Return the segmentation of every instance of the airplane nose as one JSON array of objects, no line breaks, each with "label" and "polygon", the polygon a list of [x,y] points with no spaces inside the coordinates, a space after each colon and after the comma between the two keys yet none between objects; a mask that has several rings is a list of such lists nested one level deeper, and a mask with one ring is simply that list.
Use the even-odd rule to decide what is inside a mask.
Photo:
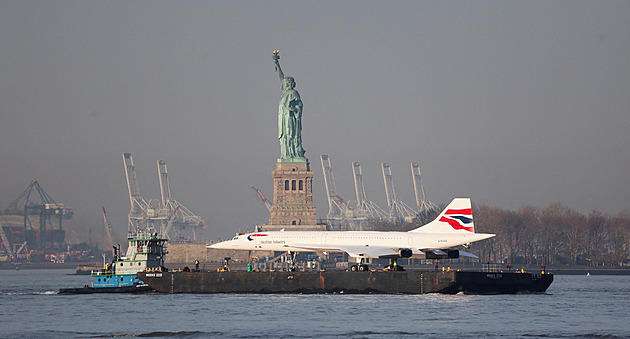
[{"label": "airplane nose", "polygon": [[218,249],[233,249],[237,247],[239,245],[232,241],[227,241],[225,242],[221,242],[209,245],[207,245],[207,248]]}]

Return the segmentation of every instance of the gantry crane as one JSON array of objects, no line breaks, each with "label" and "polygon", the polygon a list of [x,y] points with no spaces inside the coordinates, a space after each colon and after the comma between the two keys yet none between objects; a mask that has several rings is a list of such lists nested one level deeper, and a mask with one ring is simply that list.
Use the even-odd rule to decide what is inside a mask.
[{"label": "gantry crane", "polygon": [[[162,221],[163,225],[164,235],[172,239],[180,241],[196,241],[197,230],[204,228],[204,221],[172,197],[168,176],[166,161],[162,160],[157,161],[161,196],[161,208],[168,214],[168,218]],[[173,236],[168,235],[171,230],[174,232]]]},{"label": "gantry crane", "polygon": [[352,162],[353,169],[353,173],[355,188],[356,197],[357,199],[356,204],[356,208],[359,214],[364,214],[367,219],[371,219],[377,221],[386,221],[389,219],[389,215],[382,209],[370,200],[366,192],[363,180],[363,175],[360,163],[358,162]]},{"label": "gantry crane", "polygon": [[352,163],[357,200],[344,200],[337,192],[336,184],[334,178],[333,169],[329,155],[322,155],[321,158],[325,184],[329,205],[328,221],[334,229],[345,230],[364,230],[367,225],[371,222],[379,222],[386,221],[388,217],[387,213],[380,208],[368,199],[365,191],[360,164],[357,162]]},{"label": "gantry crane", "polygon": [[413,209],[397,198],[393,182],[393,177],[391,173],[391,169],[389,163],[382,163],[382,169],[386,193],[387,201],[390,211],[389,213],[391,218],[411,222],[417,214]]},{"label": "gantry crane", "polygon": [[328,155],[321,155],[321,160],[326,191],[327,195],[329,210],[327,217],[333,226],[339,226],[347,223],[345,216],[348,212],[348,207],[340,196],[335,192],[337,191],[330,159]]},{"label": "gantry crane", "polygon": [[[20,247],[20,249],[24,248],[28,242],[30,249],[37,248],[44,249],[48,248],[55,249],[63,249],[65,246],[65,233],[63,229],[63,220],[71,219],[73,215],[73,211],[69,208],[65,208],[63,204],[55,202],[52,198],[40,185],[35,179],[9,206],[3,213],[6,215],[18,215],[23,216],[24,242]],[[39,232],[35,231],[32,224],[31,216],[39,216]],[[37,194],[39,201],[36,201],[33,193]],[[13,245],[9,243],[4,245],[10,247]],[[18,249],[13,255],[20,252]],[[55,230],[55,222],[58,226]],[[6,239],[6,233],[2,240]]]},{"label": "gantry crane", "polygon": [[17,258],[16,254],[13,251],[13,246],[12,244],[6,235],[5,231],[4,233],[4,228],[1,223],[0,226],[0,240],[2,241],[6,254],[6,255],[9,260],[13,260]]},{"label": "gantry crane", "polygon": [[129,236],[146,232],[153,234],[159,232],[162,236],[162,231],[161,226],[168,217],[163,211],[160,211],[159,207],[146,200],[141,196],[136,173],[131,153],[123,153],[123,161],[127,183],[131,208],[128,217],[128,230]]},{"label": "gantry crane", "polygon": [[[161,200],[152,199],[148,201],[141,196],[131,153],[123,153],[123,159],[128,187],[131,208],[129,215],[129,232],[140,232],[159,233],[161,237],[166,237],[171,240],[184,241],[196,240],[196,233],[198,229],[203,228],[204,224],[203,220],[199,217],[195,215],[172,197],[167,173],[166,161],[162,160],[157,161],[160,188],[161,196]],[[170,230],[173,230],[174,236],[169,236]]]},{"label": "gantry crane", "polygon": [[411,164],[412,177],[414,185],[414,190],[417,207],[417,212],[421,215],[425,215],[434,211],[438,209],[437,205],[433,203],[426,198],[422,183],[421,176],[420,167],[418,163],[415,162]]},{"label": "gantry crane", "polygon": [[102,210],[104,226],[105,227],[109,243],[110,246],[112,246],[116,243],[113,235],[113,231],[109,219],[106,214],[106,210],[102,204]]}]

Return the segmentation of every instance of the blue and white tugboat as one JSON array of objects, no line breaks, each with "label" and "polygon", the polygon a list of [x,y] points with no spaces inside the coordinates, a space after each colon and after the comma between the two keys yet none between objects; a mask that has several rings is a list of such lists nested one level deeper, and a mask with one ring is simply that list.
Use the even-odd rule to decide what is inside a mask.
[{"label": "blue and white tugboat", "polygon": [[137,278],[137,272],[148,272],[165,271],[164,262],[166,253],[166,239],[157,235],[159,233],[137,232],[134,234],[130,234],[128,238],[128,247],[125,255],[122,255],[120,247],[114,247],[114,256],[111,263],[107,263],[103,269],[93,270],[90,275],[94,278],[92,286],[85,285],[83,288],[71,288],[61,289],[59,293],[64,294],[110,293],[144,293],[154,291],[150,287]]}]

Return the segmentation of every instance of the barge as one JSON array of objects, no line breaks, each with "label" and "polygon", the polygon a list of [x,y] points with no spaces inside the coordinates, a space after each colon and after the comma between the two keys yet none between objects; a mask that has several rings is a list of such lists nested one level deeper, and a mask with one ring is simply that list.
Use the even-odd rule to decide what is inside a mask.
[{"label": "barge", "polygon": [[468,294],[504,294],[527,293],[544,293],[553,281],[553,273],[503,272],[451,271],[376,271],[362,272],[340,271],[312,271],[292,272],[288,271],[266,272],[193,271],[191,272],[139,272],[137,277],[155,290],[164,293],[238,293],[271,294],[279,293],[302,294],[342,293],[349,294],[414,294],[435,293],[456,294],[462,292]]}]

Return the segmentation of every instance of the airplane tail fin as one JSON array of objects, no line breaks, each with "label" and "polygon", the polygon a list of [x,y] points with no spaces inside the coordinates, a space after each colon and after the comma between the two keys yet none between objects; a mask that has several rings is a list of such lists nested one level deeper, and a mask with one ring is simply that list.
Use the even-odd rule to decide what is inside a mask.
[{"label": "airplane tail fin", "polygon": [[438,216],[437,218],[427,224],[408,232],[430,232],[437,233],[468,232],[475,233],[472,212],[472,208],[470,198],[455,198]]}]

